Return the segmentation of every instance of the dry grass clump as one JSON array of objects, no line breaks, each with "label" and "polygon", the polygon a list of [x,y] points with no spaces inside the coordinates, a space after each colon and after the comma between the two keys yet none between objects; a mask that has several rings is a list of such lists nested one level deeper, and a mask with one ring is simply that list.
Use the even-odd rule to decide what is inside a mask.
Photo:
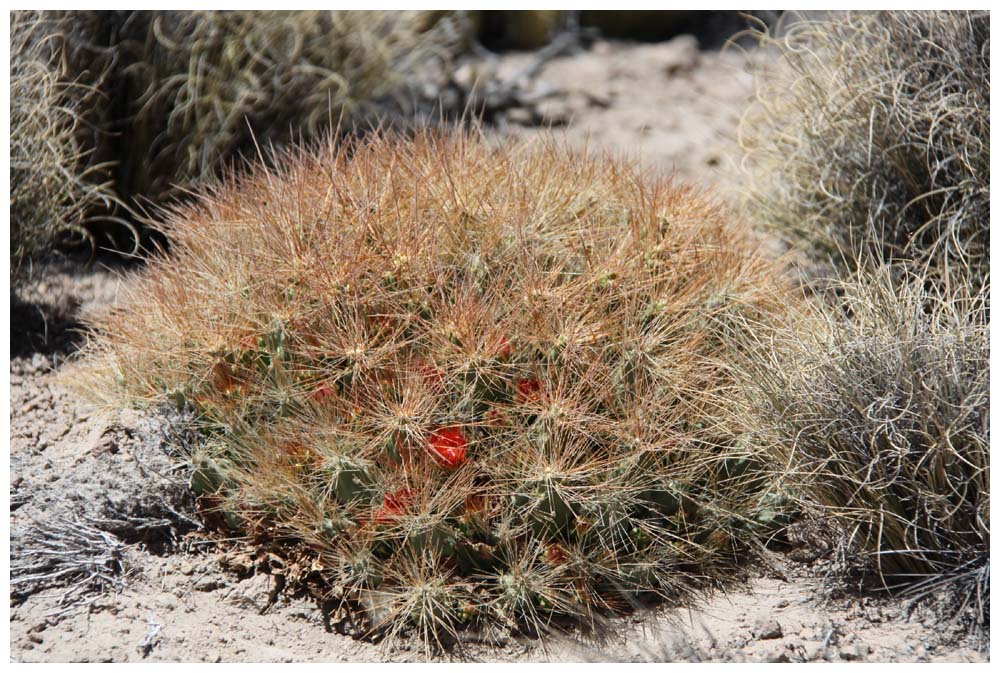
[{"label": "dry grass clump", "polygon": [[216,176],[223,165],[253,148],[253,139],[279,144],[291,139],[292,132],[307,137],[341,118],[354,121],[384,110],[391,97],[402,107],[424,93],[420,88],[432,85],[467,34],[461,13],[414,11],[209,11],[71,12],[75,27],[64,35],[78,69],[103,78],[109,106],[117,106],[108,121],[111,133],[95,140],[115,146],[109,151],[118,158],[117,184],[121,194],[160,202],[195,181]]},{"label": "dry grass clump", "polygon": [[723,361],[732,356],[736,326],[776,311],[774,266],[758,254],[755,242],[704,197],[606,158],[576,155],[556,144],[491,146],[476,136],[419,131],[411,141],[383,133],[339,147],[331,142],[276,158],[278,167],[207,188],[195,204],[175,209],[166,217],[172,255],[151,260],[146,274],[125,289],[121,307],[94,321],[84,385],[115,403],[152,404],[171,397],[200,413],[204,442],[194,486],[208,515],[249,536],[302,545],[332,599],[360,615],[368,633],[414,629],[427,643],[440,642],[463,625],[499,625],[539,633],[566,616],[588,623],[652,597],[678,599],[730,576],[769,498],[754,457],[723,422],[723,407],[735,384]]},{"label": "dry grass clump", "polygon": [[743,138],[754,181],[752,191],[759,220],[783,232],[820,263],[830,263],[850,273],[862,261],[877,266],[884,261],[895,261],[945,287],[968,282],[976,290],[986,284],[989,270],[989,149],[990,105],[989,12],[906,11],[831,14],[826,20],[794,22],[783,39],[763,38],[764,43],[778,45],[787,65],[786,76],[772,79],[761,89],[759,102],[745,118]]},{"label": "dry grass clump", "polygon": [[60,239],[67,235],[89,240],[90,236],[84,225],[91,210],[98,205],[106,206],[112,201],[109,186],[103,183],[102,167],[88,164],[88,151],[77,142],[76,136],[81,116],[81,105],[85,96],[83,88],[63,81],[60,68],[60,53],[52,37],[58,29],[58,21],[41,12],[15,11],[10,14],[10,99],[11,103],[10,154],[11,187],[10,198],[10,246],[12,275],[18,275],[22,265],[33,257],[51,250]]},{"label": "dry grass clump", "polygon": [[921,277],[900,284],[884,269],[876,275],[842,284],[843,302],[838,308],[819,307],[805,313],[800,322],[777,329],[770,348],[758,351],[747,378],[749,426],[756,428],[756,443],[774,452],[777,464],[786,466],[784,477],[806,507],[831,518],[847,531],[847,544],[842,553],[850,571],[858,571],[883,589],[918,592],[957,582],[962,597],[975,607],[981,625],[989,621],[989,329],[985,296],[944,296],[928,293]]},{"label": "dry grass clump", "polygon": [[128,557],[128,546],[112,534],[88,521],[77,518],[50,522],[33,522],[26,531],[16,531],[12,537],[13,545],[10,586],[12,600],[43,589],[61,590],[59,607],[54,614],[62,614],[80,606],[91,604],[107,591],[124,589],[131,570]]}]

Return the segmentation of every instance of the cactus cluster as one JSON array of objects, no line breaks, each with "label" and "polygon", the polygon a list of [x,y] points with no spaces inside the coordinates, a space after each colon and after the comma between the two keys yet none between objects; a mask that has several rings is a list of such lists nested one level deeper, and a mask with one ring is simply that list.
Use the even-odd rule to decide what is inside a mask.
[{"label": "cactus cluster", "polygon": [[154,404],[170,398],[198,411],[203,436],[192,486],[226,534],[290,542],[307,551],[333,597],[358,611],[370,631],[414,629],[430,643],[466,624],[498,624],[531,632],[567,617],[587,622],[653,598],[678,600],[729,576],[775,502],[753,454],[725,421],[735,332],[777,310],[781,290],[774,264],[759,254],[754,239],[704,196],[609,158],[574,154],[555,142],[495,146],[475,135],[418,131],[409,140],[384,132],[344,145],[325,143],[276,157],[274,170],[260,169],[207,188],[195,203],[170,211],[164,224],[172,240],[170,257],[153,258],[114,311],[94,320],[79,381],[112,403]]}]

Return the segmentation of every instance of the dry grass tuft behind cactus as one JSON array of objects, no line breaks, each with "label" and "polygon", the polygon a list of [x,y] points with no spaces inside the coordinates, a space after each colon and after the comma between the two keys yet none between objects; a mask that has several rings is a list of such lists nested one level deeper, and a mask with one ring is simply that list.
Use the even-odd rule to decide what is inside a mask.
[{"label": "dry grass tuft behind cactus", "polygon": [[81,383],[113,404],[153,404],[170,397],[199,411],[204,435],[200,466],[193,483],[208,517],[251,538],[299,545],[331,598],[361,615],[368,634],[415,630],[427,644],[442,643],[465,625],[496,625],[541,633],[566,617],[588,624],[652,598],[678,600],[730,578],[773,500],[755,459],[725,423],[725,403],[734,390],[729,368],[736,326],[778,310],[781,282],[746,230],[732,225],[705,197],[606,158],[576,155],[553,142],[494,147],[476,136],[419,131],[409,140],[383,133],[339,147],[332,143],[278,157],[275,171],[262,170],[206,189],[199,200],[166,216],[172,255],[151,260],[147,271],[125,290],[122,306],[94,322]]},{"label": "dry grass tuft behind cactus", "polygon": [[751,190],[759,220],[786,235],[816,261],[851,273],[860,263],[874,267],[891,260],[947,289],[966,282],[976,291],[988,283],[989,261],[990,20],[987,11],[840,12],[820,21],[802,21],[791,25],[785,38],[762,40],[780,47],[788,68],[785,76],[766,79],[758,103],[745,118],[743,138],[754,183]]},{"label": "dry grass tuft behind cactus", "polygon": [[803,507],[831,518],[846,531],[846,546],[840,552],[849,574],[839,573],[837,580],[860,576],[863,585],[917,595],[952,585],[981,628],[989,623],[989,330],[985,296],[969,297],[963,287],[956,296],[930,294],[922,277],[896,282],[887,268],[876,274],[840,284],[844,302],[837,308],[819,307],[804,313],[800,322],[779,327],[767,350],[747,350],[758,357],[748,369],[747,425],[755,429],[755,444],[774,453],[775,464],[786,466],[785,481],[790,492],[797,493]]},{"label": "dry grass tuft behind cactus", "polygon": [[76,70],[101,79],[108,96],[105,134],[94,138],[103,151],[118,158],[118,191],[125,196],[162,202],[195,182],[216,177],[223,166],[243,154],[254,154],[254,137],[272,145],[292,140],[292,132],[308,138],[343,119],[358,121],[386,111],[388,99],[397,98],[401,106],[424,94],[422,87],[431,86],[447,66],[467,32],[462,13],[415,11],[213,11],[70,12],[66,19],[74,25],[64,35]]},{"label": "dry grass tuft behind cactus", "polygon": [[78,143],[76,136],[86,93],[84,88],[62,81],[60,69],[60,52],[51,35],[58,31],[59,22],[42,12],[16,11],[10,14],[10,99],[11,103],[10,156],[11,182],[10,205],[11,276],[18,276],[24,264],[32,258],[49,252],[66,234],[90,241],[90,235],[84,225],[91,210],[100,203],[106,206],[113,200],[101,166],[89,165],[87,150]]}]

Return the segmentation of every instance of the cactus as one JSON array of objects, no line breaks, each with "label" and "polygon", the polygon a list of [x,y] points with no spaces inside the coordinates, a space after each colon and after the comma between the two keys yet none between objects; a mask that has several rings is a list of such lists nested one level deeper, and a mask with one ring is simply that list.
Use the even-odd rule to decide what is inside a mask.
[{"label": "cactus", "polygon": [[[313,554],[326,582],[366,619],[372,633],[415,628],[427,642],[443,643],[463,625],[486,622],[539,633],[557,617],[592,621],[650,596],[679,599],[711,579],[723,580],[734,561],[734,545],[745,550],[762,477],[752,469],[722,479],[723,464],[740,437],[725,430],[723,403],[735,383],[728,372],[729,335],[782,305],[778,268],[759,254],[752,237],[703,196],[605,157],[574,154],[554,141],[497,147],[472,134],[417,131],[410,140],[381,132],[343,147],[332,142],[274,157],[275,165],[207,188],[197,202],[174,209],[164,223],[173,240],[170,256],[153,258],[120,307],[93,322],[78,381],[111,404],[149,404],[185,389],[184,401],[199,411],[210,460],[203,478],[220,507],[239,516],[247,533],[298,541]],[[740,299],[721,307],[711,302],[723,289]]]}]

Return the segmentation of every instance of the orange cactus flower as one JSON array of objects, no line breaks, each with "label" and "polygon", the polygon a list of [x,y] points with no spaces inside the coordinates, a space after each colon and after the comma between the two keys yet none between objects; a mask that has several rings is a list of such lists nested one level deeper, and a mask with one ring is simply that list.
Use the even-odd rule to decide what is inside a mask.
[{"label": "orange cactus flower", "polygon": [[291,461],[293,465],[300,468],[316,462],[319,458],[315,451],[309,447],[298,441],[293,440],[282,443],[280,447],[282,451]]},{"label": "orange cactus flower", "polygon": [[449,468],[456,468],[466,461],[468,449],[468,441],[459,426],[440,428],[432,432],[429,441],[430,450],[439,463]]}]

